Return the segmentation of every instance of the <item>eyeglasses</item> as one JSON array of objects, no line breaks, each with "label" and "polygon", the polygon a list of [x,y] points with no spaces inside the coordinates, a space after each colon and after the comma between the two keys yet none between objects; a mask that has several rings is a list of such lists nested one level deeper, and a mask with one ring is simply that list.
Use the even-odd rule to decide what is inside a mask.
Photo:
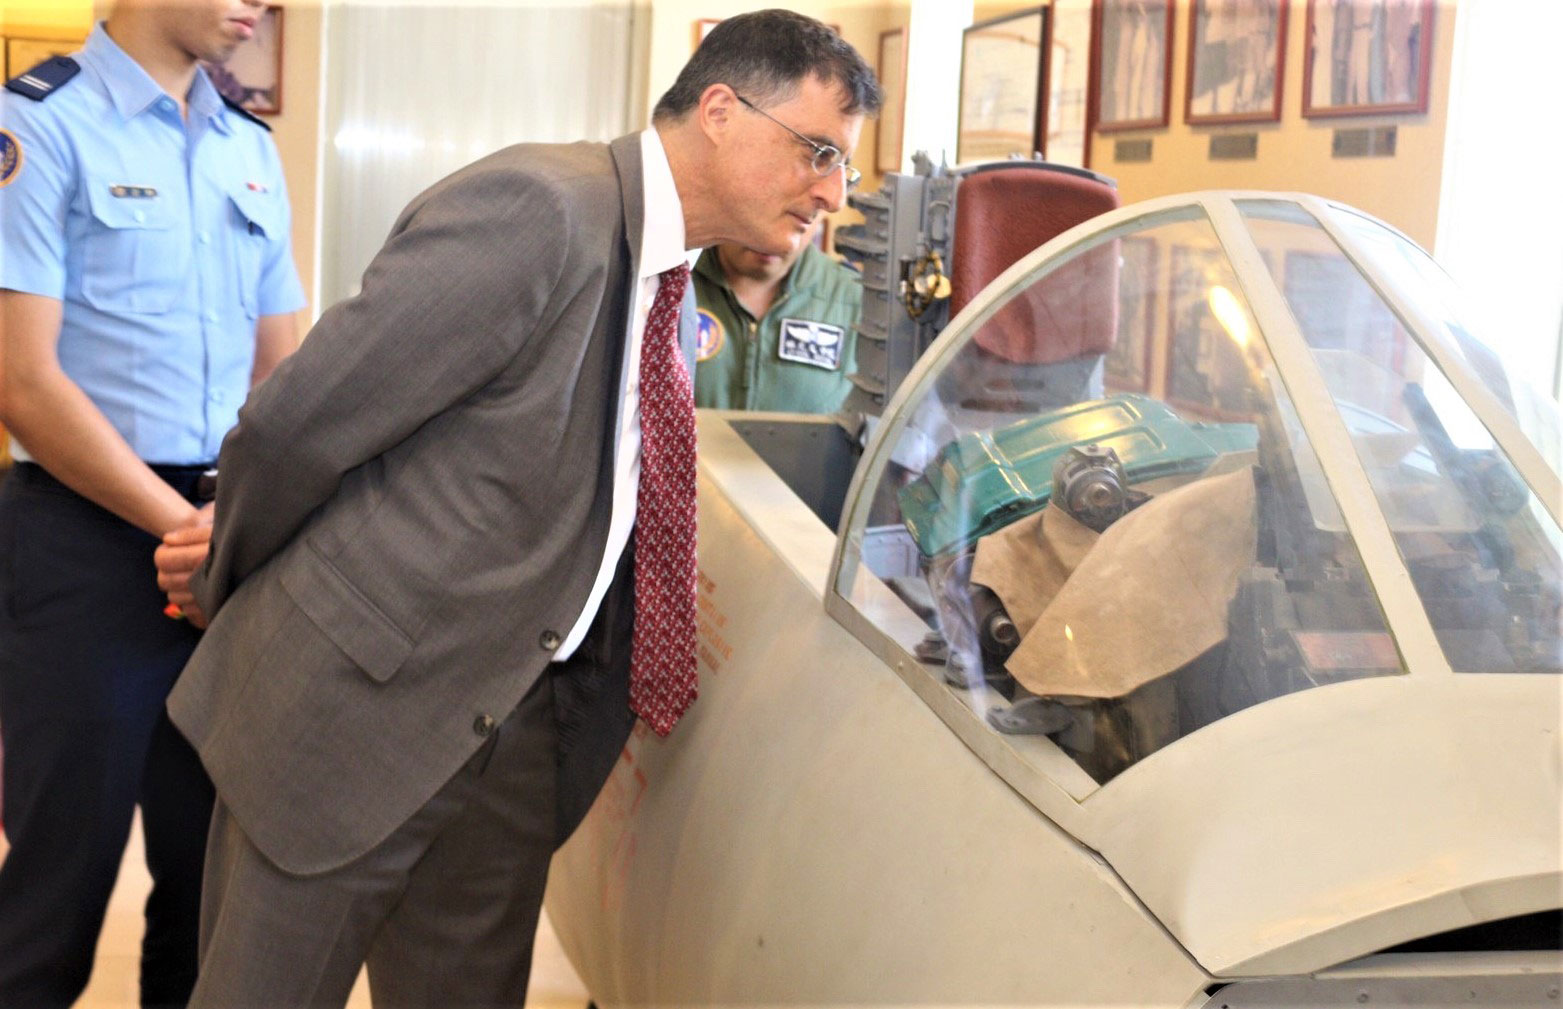
[{"label": "eyeglasses", "polygon": [[742,96],[735,95],[743,105],[780,126],[813,150],[812,167],[819,176],[828,176],[839,168],[845,172],[846,188],[850,190],[856,187],[862,178],[861,172],[846,161],[845,156],[839,149],[831,145],[818,143],[777,119]]}]

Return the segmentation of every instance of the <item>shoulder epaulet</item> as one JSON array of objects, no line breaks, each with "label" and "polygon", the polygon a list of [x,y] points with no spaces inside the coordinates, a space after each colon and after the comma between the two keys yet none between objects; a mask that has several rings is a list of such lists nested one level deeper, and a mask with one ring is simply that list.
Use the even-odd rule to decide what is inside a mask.
[{"label": "shoulder epaulet", "polygon": [[271,132],[272,128],[269,124],[227,97],[222,95],[222,100],[229,110],[260,127],[267,132]]},{"label": "shoulder epaulet", "polygon": [[8,81],[4,87],[10,91],[35,101],[43,101],[79,74],[81,67],[77,61],[70,57],[54,56],[24,73]]}]

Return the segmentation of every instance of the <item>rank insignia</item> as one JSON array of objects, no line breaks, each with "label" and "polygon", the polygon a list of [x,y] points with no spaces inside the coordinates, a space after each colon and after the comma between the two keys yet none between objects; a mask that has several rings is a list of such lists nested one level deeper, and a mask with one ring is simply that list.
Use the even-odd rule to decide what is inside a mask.
[{"label": "rank insignia", "polygon": [[834,371],[840,365],[845,333],[843,327],[805,320],[783,319],[781,327],[781,336],[778,352],[781,359]]},{"label": "rank insignia", "polygon": [[697,313],[696,363],[708,362],[720,352],[725,342],[725,330],[723,324],[714,314],[703,308],[698,308]]}]

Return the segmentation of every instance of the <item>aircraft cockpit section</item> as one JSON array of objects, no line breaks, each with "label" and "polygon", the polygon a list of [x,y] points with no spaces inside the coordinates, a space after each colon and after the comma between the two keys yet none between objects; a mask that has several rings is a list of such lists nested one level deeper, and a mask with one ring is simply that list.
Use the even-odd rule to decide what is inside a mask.
[{"label": "aircraft cockpit section", "polygon": [[599,1004],[1101,1004],[1180,1007],[1342,1003],[1537,1004],[1556,988],[1563,838],[1558,781],[1563,700],[1563,486],[1557,409],[1478,339],[1489,331],[1430,259],[1396,231],[1343,205],[1303,194],[1205,192],[1111,209],[1048,240],[974,294],[894,382],[875,420],[706,412],[700,419],[699,700],[672,741],[638,732],[578,835],[557,856],[549,913]]},{"label": "aircraft cockpit section", "polygon": [[[981,310],[955,319],[891,410],[842,545],[839,598],[917,661],[1013,753],[1030,754],[1079,798],[1083,784],[1046,745],[1026,745],[1019,737],[1046,738],[1097,785],[1198,729],[1268,699],[1349,680],[1405,674],[1407,661],[1379,601],[1395,571],[1371,572],[1309,433],[1322,425],[1343,426],[1383,521],[1448,665],[1458,672],[1560,672],[1559,526],[1509,458],[1365,275],[1310,212],[1290,200],[1236,200],[1227,221],[1245,244],[1235,256],[1200,203],[1172,207],[1093,234],[1042,263],[1020,264],[990,289]],[[1483,386],[1515,416],[1514,386],[1433,291],[1423,253],[1385,227],[1354,213],[1342,213],[1344,233],[1369,236],[1370,257],[1395,264],[1400,303],[1441,306],[1442,330],[1484,377]],[[1050,341],[1079,345],[1082,328],[1111,326],[1111,350],[1099,361],[1043,363]],[[1288,334],[1274,335],[1256,317],[1251,298],[1265,297]],[[1300,411],[1291,372],[1309,367],[1317,379]],[[1093,391],[1077,379],[1099,362],[1104,385]],[[1545,428],[1544,400],[1527,406]]]},{"label": "aircraft cockpit section", "polygon": [[[1174,913],[1209,865],[1176,865],[1119,825],[1160,833],[1155,806],[1194,851],[1239,824],[1306,861],[1320,850],[1284,811],[1255,815],[1269,793],[1337,764],[1336,794],[1426,787],[1416,766],[1353,768],[1340,754],[1400,735],[1463,737],[1462,719],[1488,724],[1493,740],[1458,745],[1462,760],[1499,745],[1494,713],[1530,696],[1540,726],[1557,724],[1563,655],[1563,578],[1557,410],[1472,335],[1483,330],[1438,267],[1401,234],[1355,211],[1314,197],[1218,193],[1163,200],[1099,217],[1020,261],[948,325],[889,406],[848,493],[826,608],[900,673],[958,736],[1021,794],[1107,859],[1158,913]],[[1237,739],[1248,739],[1271,774],[1197,828],[1166,794],[1199,805],[1188,779],[1227,779]],[[1081,320],[1111,320],[1112,340],[1099,362],[1100,389],[1080,385],[1081,360],[1036,366],[1053,334],[1075,344]],[[1424,845],[1411,831],[1388,830],[1366,861]]]}]

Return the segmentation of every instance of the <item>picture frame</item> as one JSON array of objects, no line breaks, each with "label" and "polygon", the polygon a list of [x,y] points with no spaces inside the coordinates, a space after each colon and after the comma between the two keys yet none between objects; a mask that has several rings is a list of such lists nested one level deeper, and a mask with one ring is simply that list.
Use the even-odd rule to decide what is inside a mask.
[{"label": "picture frame", "polygon": [[723,19],[717,18],[701,18],[694,21],[693,25],[692,44],[691,51],[697,49],[711,31]]},{"label": "picture frame", "polygon": [[1089,127],[1089,102],[1092,49],[1093,0],[1052,0],[1046,30],[1048,41],[1045,53],[1045,101],[1041,150],[1048,161],[1075,167],[1088,167]]},{"label": "picture frame", "polygon": [[1156,295],[1160,289],[1160,242],[1153,238],[1130,236],[1120,240],[1119,309],[1116,339],[1104,362],[1104,383],[1109,390],[1120,392],[1148,392],[1150,387],[1152,352],[1156,323]]},{"label": "picture frame", "polygon": [[253,37],[241,44],[227,60],[220,64],[202,63],[217,90],[226,98],[256,115],[279,115],[282,109],[283,51],[283,7],[276,5],[268,5],[257,22]]},{"label": "picture frame", "polygon": [[1045,132],[1045,92],[1044,55],[1047,45],[1047,8],[1041,6],[978,22],[963,30],[956,164],[1018,156],[1028,158],[1042,149]]},{"label": "picture frame", "polygon": [[84,43],[84,39],[48,39],[24,37],[5,37],[4,69],[5,79],[9,80],[22,74],[52,57],[68,55],[80,49]]},{"label": "picture frame", "polygon": [[1167,127],[1170,115],[1174,3],[1170,0],[1096,0],[1093,11],[1092,104],[1093,126],[1099,133]]},{"label": "picture frame", "polygon": [[1176,244],[1170,247],[1165,356],[1165,398],[1168,403],[1203,421],[1239,421],[1251,415],[1247,394],[1251,384],[1244,356],[1212,311],[1208,301],[1209,278],[1226,264],[1224,254],[1215,247]]},{"label": "picture frame", "polygon": [[1309,118],[1427,113],[1429,103],[1435,0],[1382,0],[1371,7],[1342,0],[1308,0],[1304,57],[1302,115]]},{"label": "picture frame", "polygon": [[1281,119],[1287,24],[1289,0],[1193,0],[1190,8],[1188,58],[1184,120],[1191,125],[1275,122]]},{"label": "picture frame", "polygon": [[883,96],[882,104],[876,128],[875,171],[882,174],[901,170],[905,114],[907,51],[907,28],[897,28],[879,33],[877,73]]}]

